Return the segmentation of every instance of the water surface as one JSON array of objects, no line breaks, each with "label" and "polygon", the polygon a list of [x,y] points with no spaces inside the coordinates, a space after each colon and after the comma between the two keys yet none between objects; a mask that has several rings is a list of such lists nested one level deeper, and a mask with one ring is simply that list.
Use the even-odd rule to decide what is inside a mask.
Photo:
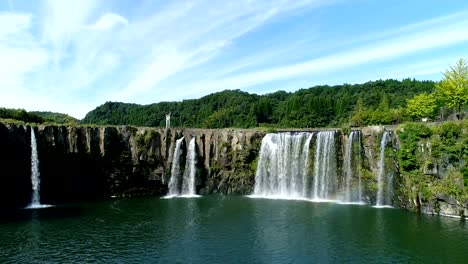
[{"label": "water surface", "polygon": [[63,207],[59,206],[37,210],[23,210],[8,218],[4,217],[0,220],[0,263],[75,263],[79,262],[136,263],[407,263],[468,263],[468,230],[465,223],[457,219],[420,215],[396,209],[377,209],[366,206],[325,203],[313,203],[309,201],[293,201],[213,196],[211,197],[162,199],[144,198],[102,202]]}]

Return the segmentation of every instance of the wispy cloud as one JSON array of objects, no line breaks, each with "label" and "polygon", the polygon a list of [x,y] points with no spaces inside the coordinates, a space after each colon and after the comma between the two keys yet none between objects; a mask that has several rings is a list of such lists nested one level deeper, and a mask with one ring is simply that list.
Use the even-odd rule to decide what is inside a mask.
[{"label": "wispy cloud", "polygon": [[[43,0],[35,7],[21,9],[19,2],[9,1],[0,15],[0,106],[21,107],[30,110],[50,110],[68,113],[80,118],[95,107],[108,100],[145,103],[194,97],[225,89],[239,89],[269,92],[288,82],[294,89],[307,83],[311,86],[318,80],[333,83],[332,74],[343,79],[426,76],[438,72],[466,49],[449,53],[440,51],[466,44],[468,40],[468,11],[447,14],[406,25],[399,25],[371,34],[359,34],[343,37],[339,34],[327,39],[322,34],[328,23],[320,18],[325,11],[338,7],[347,1],[306,0],[288,1],[249,0],[225,1],[195,0],[191,1],[139,1],[137,8],[133,1],[101,1],[87,0],[75,1]],[[352,76],[345,73],[358,70],[359,74]]]},{"label": "wispy cloud", "polygon": [[[0,86],[2,90],[2,99],[5,95],[24,90],[25,77],[39,67],[46,64],[48,60],[48,56],[45,50],[38,47],[29,32],[31,25],[32,16],[25,14],[6,13],[0,13],[0,45],[0,56],[1,60],[0,67]],[[7,103],[10,101],[5,99],[0,103]]]},{"label": "wispy cloud", "polygon": [[206,1],[198,1],[196,5],[179,2],[158,13],[153,16],[129,26],[127,30],[133,32],[127,36],[133,37],[136,35],[144,39],[153,40],[160,43],[144,55],[143,63],[145,67],[136,69],[134,77],[122,91],[113,97],[117,100],[127,100],[140,93],[150,90],[169,77],[181,71],[195,67],[209,60],[239,37],[252,31],[278,16],[305,6],[316,6],[324,1],[310,1],[296,1],[292,3],[288,1],[237,1],[233,3]]},{"label": "wispy cloud", "polygon": [[[467,12],[461,12],[456,14],[433,19],[376,34],[375,38],[370,38],[358,48],[335,51],[328,55],[293,64],[270,68],[266,68],[251,72],[207,81],[189,84],[187,88],[187,96],[194,96],[218,89],[240,89],[264,83],[308,75],[312,83],[313,77],[318,75],[355,67],[360,65],[395,59],[410,54],[417,54],[425,51],[468,42],[468,16],[461,16]],[[420,63],[410,68],[420,67],[418,76],[433,73],[436,69],[440,72],[446,64],[429,67]],[[415,72],[407,72],[406,78]]]}]

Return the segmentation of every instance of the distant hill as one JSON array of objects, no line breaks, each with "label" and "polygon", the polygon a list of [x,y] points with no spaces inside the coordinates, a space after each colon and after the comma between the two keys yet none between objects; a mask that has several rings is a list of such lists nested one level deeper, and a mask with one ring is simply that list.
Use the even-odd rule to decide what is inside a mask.
[{"label": "distant hill", "polygon": [[0,108],[0,119],[14,121],[18,121],[28,123],[46,123],[65,124],[78,123],[79,120],[68,115],[60,113],[48,112],[35,111],[29,112],[23,109],[18,109]]},{"label": "distant hill", "polygon": [[33,111],[29,113],[35,114],[40,117],[43,118],[44,122],[49,122],[53,123],[62,124],[79,123],[79,120],[73,117],[66,114],[53,112],[43,111]]},{"label": "distant hill", "polygon": [[44,119],[36,114],[35,113],[27,112],[26,110],[22,109],[16,109],[0,108],[0,119],[4,119],[20,121],[28,123],[43,123]]},{"label": "distant hill", "polygon": [[186,100],[179,102],[163,102],[147,105],[143,105],[113,102],[107,102],[88,113],[81,123],[88,124],[115,125],[127,125],[161,127],[165,125],[165,114],[171,112],[171,126],[176,127],[188,127],[209,128],[270,126],[277,127],[335,127],[352,122],[360,125],[371,124],[384,124],[400,122],[405,118],[403,109],[407,99],[412,97],[416,94],[433,91],[435,83],[431,81],[421,81],[406,79],[401,81],[389,79],[369,82],[362,84],[348,84],[332,86],[318,86],[289,93],[282,91],[263,95],[251,94],[237,90],[227,90],[211,94],[198,99]]}]

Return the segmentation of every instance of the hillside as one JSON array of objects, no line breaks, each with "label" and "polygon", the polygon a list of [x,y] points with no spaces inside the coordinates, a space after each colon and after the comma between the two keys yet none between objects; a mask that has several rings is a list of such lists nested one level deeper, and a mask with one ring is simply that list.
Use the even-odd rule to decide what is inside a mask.
[{"label": "hillside", "polygon": [[300,128],[309,127],[323,127],[340,126],[346,124],[356,125],[385,124],[397,123],[408,119],[404,109],[407,99],[424,92],[431,92],[436,84],[431,81],[421,81],[406,79],[401,81],[389,79],[369,82],[363,84],[328,86],[317,86],[290,93],[282,91],[263,95],[250,94],[239,90],[228,90],[208,95],[199,99],[187,100],[179,102],[163,102],[147,105],[107,102],[88,113],[81,123],[86,124],[115,125],[127,125],[161,127],[165,125],[165,113],[172,113],[171,120],[171,126],[178,127],[214,128],[232,127],[245,128],[249,127],[264,126]]},{"label": "hillside", "polygon": [[66,114],[53,112],[43,111],[34,111],[29,113],[35,114],[40,117],[44,119],[45,122],[48,122],[60,124],[64,124],[75,123],[79,121],[79,120],[73,117]]}]

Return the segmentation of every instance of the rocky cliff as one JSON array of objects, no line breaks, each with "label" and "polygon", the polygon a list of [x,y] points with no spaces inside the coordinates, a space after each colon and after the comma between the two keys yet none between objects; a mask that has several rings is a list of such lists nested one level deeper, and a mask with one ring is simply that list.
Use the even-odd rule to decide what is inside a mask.
[{"label": "rocky cliff", "polygon": [[[56,204],[98,199],[139,195],[166,195],[176,140],[183,136],[187,146],[192,137],[196,137],[197,159],[197,191],[202,194],[218,193],[227,194],[243,194],[250,193],[254,185],[255,165],[261,140],[265,133],[260,131],[250,130],[224,129],[215,130],[205,129],[169,129],[122,127],[97,127],[87,126],[79,127],[53,126],[49,125],[34,127],[24,125],[0,124],[0,165],[2,169],[0,181],[0,200],[3,206],[26,206],[30,202],[31,192],[31,129],[35,129],[41,176],[41,203]],[[185,157],[187,151],[184,147],[182,156]]]},{"label": "rocky cliff", "polygon": [[[7,124],[0,123],[0,204],[5,207],[21,207],[27,205],[31,198],[31,129],[35,130],[41,176],[41,203],[56,204],[139,195],[165,195],[167,191],[176,140],[185,137],[181,156],[185,158],[188,144],[192,138],[196,138],[197,168],[196,185],[198,194],[251,194],[254,188],[255,176],[261,143],[266,132],[252,129],[166,129],[135,127],[56,126],[50,125],[33,127],[25,125]],[[399,127],[386,127],[388,139],[384,149],[384,158],[380,159],[383,127],[369,127],[360,129],[359,148],[361,152],[359,159],[353,160],[363,183],[363,201],[369,204],[376,204],[377,177],[381,163],[386,167],[385,173],[389,178],[392,185],[392,205],[426,213],[460,216],[468,216],[468,197],[463,177],[468,171],[465,159],[468,154],[468,132],[465,124],[456,124],[445,127],[434,125],[430,128],[405,126]],[[344,148],[348,133],[337,130],[336,148],[338,175],[338,181],[344,182],[343,170]],[[315,143],[311,140],[311,154]]]}]

